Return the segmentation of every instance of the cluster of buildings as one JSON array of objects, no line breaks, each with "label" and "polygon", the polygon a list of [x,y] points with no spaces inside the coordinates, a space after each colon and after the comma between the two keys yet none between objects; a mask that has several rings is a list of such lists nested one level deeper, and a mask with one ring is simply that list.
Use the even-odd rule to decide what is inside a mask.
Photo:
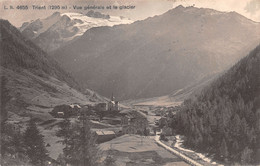
[{"label": "cluster of buildings", "polygon": [[136,111],[132,111],[131,114],[127,114],[127,115],[121,117],[121,121],[122,131],[124,134],[138,134],[147,135],[150,130],[148,132],[148,121],[146,117],[146,116],[141,113]]},{"label": "cluster of buildings", "polygon": [[96,110],[99,111],[119,111],[120,107],[119,109],[119,101],[116,101],[113,95],[111,96],[111,100],[106,103],[105,102],[103,103],[98,103],[96,106]]},{"label": "cluster of buildings", "polygon": [[[56,106],[52,112],[51,112],[53,116],[58,117],[67,117],[76,116],[80,117],[82,111],[86,113],[89,119],[96,121],[100,121],[100,115],[103,115],[102,119],[102,123],[106,123],[113,125],[121,125],[121,129],[118,133],[114,131],[104,131],[102,130],[98,131],[94,131],[97,138],[97,142],[100,143],[110,140],[114,138],[119,134],[133,134],[148,135],[150,134],[150,130],[147,119],[145,113],[141,111],[131,110],[124,110],[119,112],[120,108],[119,106],[119,102],[115,100],[113,94],[111,98],[108,102],[99,103],[93,106],[86,106],[89,108],[82,107],[76,104]],[[118,112],[112,112],[116,110]]]},{"label": "cluster of buildings", "polygon": [[[69,117],[78,115],[81,109],[81,106],[77,104],[65,105],[65,104],[63,105],[59,105],[54,107],[54,109],[50,112],[54,117],[59,118]],[[99,111],[118,111],[120,110],[119,105],[119,101],[115,101],[115,99],[113,95],[112,94],[111,100],[107,102],[99,103],[94,106],[89,106],[87,107],[92,109],[90,110]]]}]

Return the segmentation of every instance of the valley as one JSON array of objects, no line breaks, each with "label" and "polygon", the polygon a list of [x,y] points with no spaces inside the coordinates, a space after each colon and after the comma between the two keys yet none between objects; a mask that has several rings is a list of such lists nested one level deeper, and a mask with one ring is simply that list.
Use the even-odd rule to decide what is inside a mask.
[{"label": "valley", "polygon": [[[26,22],[19,28],[15,27],[7,20],[0,19],[0,70],[1,146],[0,165],[57,166],[65,165],[78,166],[138,166],[207,165],[259,165],[260,141],[260,74],[260,24],[236,12],[226,12],[192,6],[185,7],[180,5],[162,14],[136,21],[120,16],[115,16],[90,9],[86,14],[68,11],[63,13],[57,12],[49,13],[49,16]],[[130,5],[121,5],[121,9],[136,8]],[[80,10],[82,5],[74,5],[75,10]],[[35,10],[42,7],[36,5]]]}]

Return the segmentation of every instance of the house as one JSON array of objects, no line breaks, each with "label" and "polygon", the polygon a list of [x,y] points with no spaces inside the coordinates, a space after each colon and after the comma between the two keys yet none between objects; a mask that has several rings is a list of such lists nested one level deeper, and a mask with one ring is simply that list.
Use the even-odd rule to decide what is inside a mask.
[{"label": "house", "polygon": [[121,118],[121,124],[123,133],[128,134],[144,134],[144,133],[147,129],[148,125],[148,121],[144,114],[137,111],[132,111],[132,112],[128,114]]},{"label": "house", "polygon": [[115,101],[115,108],[113,108],[117,111],[119,111],[119,101]]},{"label": "house", "polygon": [[56,117],[62,117],[62,118],[66,117],[77,116],[80,111],[81,107],[78,105],[74,106],[76,105],[67,105],[63,104],[65,105],[59,105],[54,107],[54,109],[49,113],[53,116]]},{"label": "house", "polygon": [[109,141],[116,137],[116,135],[114,131],[103,131],[99,130],[101,131],[95,131],[95,133],[94,133],[97,138],[96,142],[99,143],[101,143]]},{"label": "house", "polygon": [[57,112],[57,117],[62,118],[63,118],[65,114],[63,113],[65,112]]},{"label": "house", "polygon": [[71,108],[80,109],[82,107],[77,104],[71,104],[70,106]]},{"label": "house", "polygon": [[130,119],[131,119],[129,115],[124,115],[126,116],[121,117],[121,126],[126,126],[130,124]]}]

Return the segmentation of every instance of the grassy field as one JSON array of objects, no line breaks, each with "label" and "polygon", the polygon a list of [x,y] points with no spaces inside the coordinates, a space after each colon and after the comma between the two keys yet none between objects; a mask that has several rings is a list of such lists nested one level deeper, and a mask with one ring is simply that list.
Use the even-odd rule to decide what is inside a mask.
[{"label": "grassy field", "polygon": [[111,154],[115,160],[116,158],[116,165],[123,166],[158,166],[164,165],[169,166],[179,165],[181,166],[185,166],[189,164],[187,164],[179,158],[172,154],[166,150],[158,146],[155,142],[152,137],[147,137],[142,140],[141,136],[135,135],[124,135],[122,136],[114,139],[108,142],[107,142],[100,144],[100,149],[104,152],[103,157],[104,160],[106,156],[109,151],[110,151],[110,156]]}]

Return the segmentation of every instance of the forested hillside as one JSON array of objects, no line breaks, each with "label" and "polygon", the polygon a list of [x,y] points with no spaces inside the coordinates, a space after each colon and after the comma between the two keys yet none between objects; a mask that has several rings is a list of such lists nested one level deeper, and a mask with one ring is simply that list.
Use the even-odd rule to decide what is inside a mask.
[{"label": "forested hillside", "polygon": [[195,97],[185,101],[181,111],[176,116],[172,124],[172,126],[178,133],[186,136],[185,145],[188,147],[213,154],[215,158],[224,161],[228,163],[253,164],[260,162],[260,106],[260,44],[246,57],[241,60],[234,66]]}]

